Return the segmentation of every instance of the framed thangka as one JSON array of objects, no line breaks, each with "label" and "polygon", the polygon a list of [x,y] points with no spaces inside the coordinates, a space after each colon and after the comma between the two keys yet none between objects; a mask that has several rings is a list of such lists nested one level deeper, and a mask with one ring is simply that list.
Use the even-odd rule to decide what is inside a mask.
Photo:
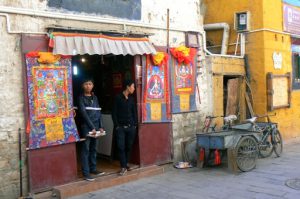
[{"label": "framed thangka", "polygon": [[172,99],[172,113],[178,113],[185,112],[196,111],[195,93],[196,75],[196,49],[192,48],[188,48],[184,46],[181,46],[177,48],[173,48],[170,50],[172,55],[171,64],[171,77]]},{"label": "framed thangka", "polygon": [[29,115],[27,125],[27,131],[29,139],[29,148],[33,149],[72,142],[78,141],[79,137],[73,116],[72,106],[73,108],[71,58],[58,56],[51,53],[35,52],[26,53],[27,77],[29,111]]},{"label": "framed thangka", "polygon": [[171,120],[170,107],[170,103],[168,75],[168,55],[163,52],[159,52],[155,55],[147,55],[146,60],[146,66],[143,73],[143,102],[142,121],[146,123],[157,122],[168,122]]},{"label": "framed thangka", "polygon": [[68,88],[67,77],[67,67],[60,67],[41,65],[39,66],[32,67],[33,82],[34,88],[33,93],[33,97],[35,109],[35,114],[37,119],[45,119],[51,117],[68,117],[69,112],[68,109],[68,99],[67,92]]}]

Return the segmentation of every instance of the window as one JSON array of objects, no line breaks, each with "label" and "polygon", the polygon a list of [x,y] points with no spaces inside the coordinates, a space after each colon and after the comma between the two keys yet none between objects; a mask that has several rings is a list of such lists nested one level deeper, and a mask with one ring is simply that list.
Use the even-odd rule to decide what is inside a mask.
[{"label": "window", "polygon": [[141,20],[141,0],[75,0],[48,0],[48,6],[52,8],[56,8],[63,12],[65,11],[76,12],[80,13],[82,12],[90,14],[103,15],[107,15],[119,18],[123,18],[131,20]]},{"label": "window", "polygon": [[300,89],[300,54],[298,53],[294,53],[293,51],[292,56],[292,63],[293,77],[293,81],[292,79],[293,85],[293,89]]},{"label": "window", "polygon": [[268,109],[269,111],[273,111],[274,109],[285,108],[290,108],[291,104],[291,79],[291,73],[288,73],[280,75],[275,75],[271,73],[267,73],[267,92],[268,96],[267,97]]},{"label": "window", "polygon": [[237,32],[242,32],[249,31],[250,29],[250,12],[248,11],[244,11],[246,12],[239,12],[235,13],[234,20],[234,27]]}]

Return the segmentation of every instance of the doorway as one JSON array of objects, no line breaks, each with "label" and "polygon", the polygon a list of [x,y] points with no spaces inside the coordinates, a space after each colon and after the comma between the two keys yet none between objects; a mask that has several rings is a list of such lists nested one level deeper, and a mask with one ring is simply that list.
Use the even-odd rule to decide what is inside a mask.
[{"label": "doorway", "polygon": [[223,98],[224,116],[235,115],[237,116],[238,120],[234,122],[239,122],[240,109],[241,83],[241,77],[237,76],[224,76],[223,81],[223,94],[224,98]]},{"label": "doorway", "polygon": [[[94,79],[94,87],[93,92],[97,97],[101,108],[102,118],[102,125],[106,132],[106,136],[101,137],[97,139],[97,169],[103,171],[107,174],[117,173],[120,169],[115,141],[114,140],[114,136],[113,123],[111,115],[113,106],[114,98],[118,93],[122,91],[122,84],[124,79],[134,79],[134,57],[129,55],[124,56],[122,55],[114,55],[110,54],[108,55],[78,55],[72,57],[73,81],[73,87],[74,105],[77,106],[77,100],[81,92],[81,84],[83,79],[87,77]],[[78,168],[79,177],[81,176],[80,159],[80,142],[77,146]],[[79,133],[80,129],[81,119],[79,113],[75,118]],[[136,168],[139,166],[131,164],[131,168]],[[138,147],[133,146],[133,150],[139,150]],[[134,151],[131,153],[134,154]]]}]

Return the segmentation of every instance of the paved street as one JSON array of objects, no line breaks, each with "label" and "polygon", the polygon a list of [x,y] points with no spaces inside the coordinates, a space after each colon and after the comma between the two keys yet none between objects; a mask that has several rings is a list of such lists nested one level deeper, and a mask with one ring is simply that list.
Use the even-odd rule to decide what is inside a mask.
[{"label": "paved street", "polygon": [[133,199],[147,198],[152,199],[171,199],[175,198],[184,199],[214,198],[218,199],[225,198],[235,199],[260,198],[264,199],[275,198],[283,198],[296,199],[300,198],[300,190],[291,189],[284,184],[286,180],[294,178],[300,178],[300,142],[294,143],[284,145],[284,154],[279,158],[274,158],[274,155],[270,158],[258,160],[256,169],[250,172],[235,174],[230,173],[225,167],[217,167],[200,170],[196,168],[181,170],[170,168],[162,175],[144,179],[118,186],[90,193],[75,197],[72,199],[101,199],[124,199],[128,198]]}]

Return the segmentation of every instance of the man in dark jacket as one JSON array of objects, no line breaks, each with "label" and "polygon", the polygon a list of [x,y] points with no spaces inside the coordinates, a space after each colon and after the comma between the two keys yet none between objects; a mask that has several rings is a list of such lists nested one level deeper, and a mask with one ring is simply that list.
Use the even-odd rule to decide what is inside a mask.
[{"label": "man in dark jacket", "polygon": [[118,147],[120,163],[121,168],[120,175],[124,175],[127,171],[129,169],[128,164],[132,146],[134,142],[136,133],[137,118],[136,109],[136,105],[134,99],[131,95],[135,89],[133,80],[125,80],[124,83],[122,92],[116,96],[113,108],[112,117],[114,124],[116,135],[117,147]]},{"label": "man in dark jacket", "polygon": [[84,93],[79,96],[78,104],[79,106],[79,112],[81,116],[82,120],[81,127],[81,132],[80,130],[81,137],[85,138],[86,140],[82,142],[81,151],[81,160],[82,172],[85,180],[90,181],[94,181],[94,178],[90,176],[90,173],[97,175],[103,175],[104,172],[97,171],[96,164],[96,138],[88,136],[89,132],[95,135],[98,130],[103,132],[101,121],[101,113],[97,97],[92,92],[94,85],[92,79],[88,78],[83,81],[82,88]]}]

